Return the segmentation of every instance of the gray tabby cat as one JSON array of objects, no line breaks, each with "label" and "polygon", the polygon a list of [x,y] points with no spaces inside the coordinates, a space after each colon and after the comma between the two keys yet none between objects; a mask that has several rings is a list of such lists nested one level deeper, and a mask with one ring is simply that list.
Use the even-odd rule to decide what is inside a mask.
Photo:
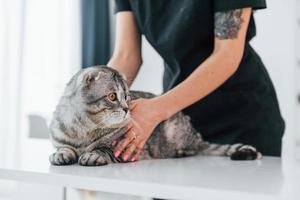
[{"label": "gray tabby cat", "polygon": [[[75,163],[86,166],[95,166],[104,165],[109,163],[122,162],[120,158],[114,157],[111,142],[118,138],[122,137],[130,120],[130,113],[128,106],[130,99],[145,98],[151,98],[156,96],[150,93],[134,91],[129,91],[124,77],[114,69],[104,66],[96,66],[82,70],[75,74],[67,85],[54,113],[50,127],[51,137],[53,144],[58,150],[50,156],[50,162],[54,165],[67,165]],[[165,158],[171,158],[189,156],[198,154],[220,156],[229,156],[234,160],[249,160],[260,159],[261,155],[254,147],[241,144],[227,145],[211,144],[203,141],[201,135],[193,128],[189,117],[180,112],[160,124],[156,128],[143,149],[140,159]]]}]

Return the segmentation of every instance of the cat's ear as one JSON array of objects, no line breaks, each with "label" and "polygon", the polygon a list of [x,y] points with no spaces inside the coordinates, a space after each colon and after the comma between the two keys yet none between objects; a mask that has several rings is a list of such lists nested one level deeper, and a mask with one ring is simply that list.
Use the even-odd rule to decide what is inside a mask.
[{"label": "cat's ear", "polygon": [[92,82],[94,82],[94,77],[90,75],[87,75],[85,78],[85,84],[89,86],[90,84],[91,86]]},{"label": "cat's ear", "polygon": [[96,81],[100,79],[101,73],[102,72],[97,71],[99,72],[90,72],[90,73],[86,75],[85,80],[85,84],[89,86],[90,85],[94,83]]}]

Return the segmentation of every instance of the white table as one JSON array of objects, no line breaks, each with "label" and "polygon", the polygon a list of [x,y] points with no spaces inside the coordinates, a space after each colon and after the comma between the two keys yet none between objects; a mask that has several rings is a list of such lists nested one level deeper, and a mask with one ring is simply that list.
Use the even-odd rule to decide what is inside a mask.
[{"label": "white table", "polygon": [[189,199],[196,200],[205,199],[214,200],[222,199],[239,200],[243,199],[268,200],[285,199],[296,200],[300,200],[300,163],[295,162],[287,164],[281,164],[281,158],[264,157],[262,161],[245,161],[243,162],[231,161],[227,158],[221,157],[203,157],[199,156],[179,159],[158,160],[140,161],[135,163],[123,164],[115,164],[99,167],[84,167],[76,165],[70,166],[51,166],[48,162],[48,155],[39,156],[38,163],[32,161],[37,159],[35,154],[33,153],[24,157],[21,165],[17,167],[4,167],[0,165],[0,179],[5,179],[28,182],[54,185],[66,188],[76,188],[99,191],[132,195],[173,199]]}]

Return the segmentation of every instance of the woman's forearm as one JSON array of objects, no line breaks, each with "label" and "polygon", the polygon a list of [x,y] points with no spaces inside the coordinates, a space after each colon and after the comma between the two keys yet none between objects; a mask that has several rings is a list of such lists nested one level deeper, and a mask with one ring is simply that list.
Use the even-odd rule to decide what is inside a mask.
[{"label": "woman's forearm", "polygon": [[[154,99],[157,103],[159,109],[165,110],[162,115],[165,114],[163,118],[167,119],[174,114],[200,100],[215,90],[227,80],[231,76],[235,73],[241,61],[244,51],[247,29],[252,11],[251,7],[238,10],[233,10],[225,12],[218,12],[215,16],[215,36],[214,51],[210,57],[202,64],[187,78],[181,83],[165,94]],[[222,32],[225,28],[225,34]]]},{"label": "woman's forearm", "polygon": [[154,99],[162,110],[165,110],[162,115],[162,119],[166,119],[185,108],[200,100],[209,94],[216,89],[226,81],[237,69],[239,65],[243,52],[238,52],[232,56],[227,53],[217,53],[219,52],[213,54],[202,64],[185,80],[168,92],[161,96]]},{"label": "woman's forearm", "polygon": [[138,73],[139,70],[142,63],[142,60],[135,57],[133,57],[126,55],[116,55],[118,56],[113,56],[108,63],[107,66],[109,66],[116,69],[117,70],[121,73],[124,74],[127,80],[127,83],[129,87],[131,86]]}]

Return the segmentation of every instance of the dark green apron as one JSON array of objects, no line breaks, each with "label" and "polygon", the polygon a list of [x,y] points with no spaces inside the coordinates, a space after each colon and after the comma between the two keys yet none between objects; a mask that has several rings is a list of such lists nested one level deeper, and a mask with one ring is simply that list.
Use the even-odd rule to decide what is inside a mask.
[{"label": "dark green apron", "polygon": [[[240,65],[236,73],[230,78],[220,87],[202,100],[183,110],[183,112],[191,117],[194,127],[202,134],[204,139],[211,142],[222,143],[236,143],[238,142],[253,145],[266,155],[280,156],[281,152],[281,141],[284,131],[284,122],[281,116],[275,90],[268,74],[260,58],[248,43],[256,34],[254,19],[252,14],[250,21],[246,39],[245,51]],[[123,11],[132,11],[135,17],[140,33],[144,35],[157,52],[161,55],[165,62],[165,69],[163,83],[165,91],[169,90],[184,80],[203,62],[211,55],[214,47],[214,12],[249,7],[255,9],[266,8],[265,0],[116,0],[116,12]],[[189,91],[193,93],[198,91]]]}]

